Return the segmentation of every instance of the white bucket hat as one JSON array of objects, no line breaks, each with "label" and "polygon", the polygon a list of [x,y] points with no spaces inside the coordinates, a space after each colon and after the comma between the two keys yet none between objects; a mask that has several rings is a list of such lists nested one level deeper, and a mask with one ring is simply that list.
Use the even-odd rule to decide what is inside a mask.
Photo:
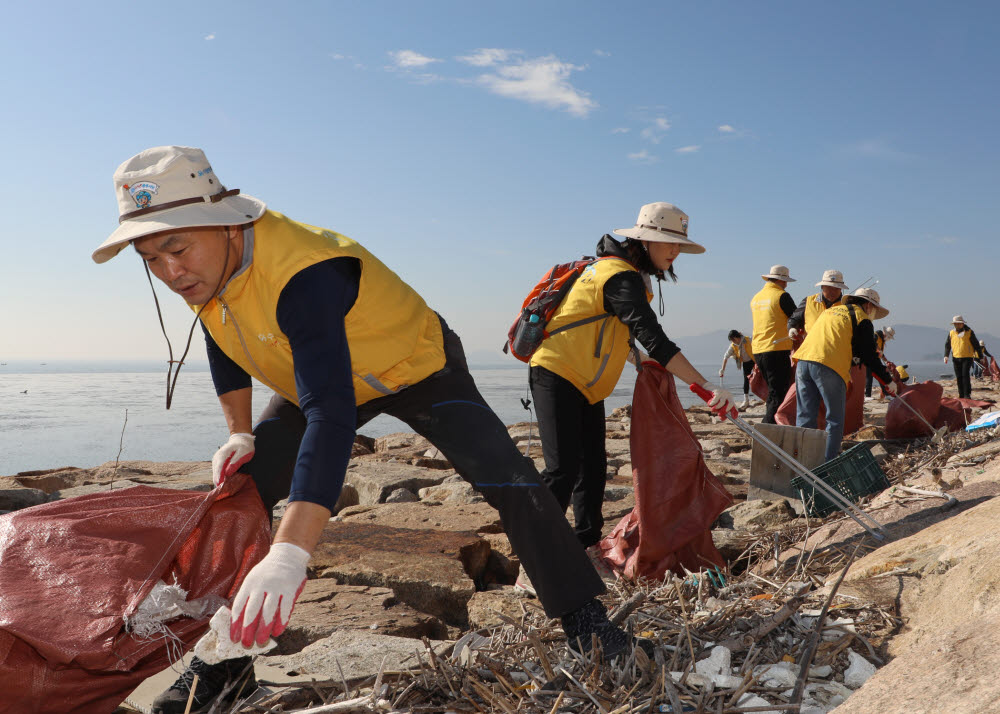
[{"label": "white bucket hat", "polygon": [[895,331],[892,326],[886,326],[883,331],[884,337],[886,341],[894,339]]},{"label": "white bucket hat", "polygon": [[960,323],[964,325],[965,323],[964,318],[960,315],[955,315],[952,319],[952,323]]},{"label": "white bucket hat", "polygon": [[118,167],[113,178],[119,211],[119,226],[91,256],[98,264],[110,260],[132,240],[165,230],[197,227],[239,225],[252,222],[260,218],[266,210],[265,203],[251,196],[240,194],[238,189],[227,190],[215,174],[203,151],[196,148],[180,146],[162,146],[148,149],[130,158]]},{"label": "white bucket hat", "polygon": [[770,273],[761,275],[762,279],[774,279],[789,282],[796,282],[796,280],[790,277],[788,268],[783,265],[772,265],[769,272]]},{"label": "white bucket hat", "polygon": [[848,291],[849,289],[847,285],[843,282],[843,276],[841,272],[836,270],[826,270],[823,274],[821,281],[815,284],[816,287],[827,286],[837,288],[843,291]]},{"label": "white bucket hat", "polygon": [[876,307],[876,311],[874,319],[881,319],[885,317],[889,314],[889,310],[881,306],[879,293],[873,289],[867,288],[859,288],[852,293],[853,296],[861,297]]},{"label": "white bucket hat", "polygon": [[681,253],[699,254],[706,252],[704,247],[688,239],[688,215],[670,203],[658,202],[647,204],[641,207],[635,226],[631,228],[615,229],[614,233],[625,237],[647,241],[679,244]]}]

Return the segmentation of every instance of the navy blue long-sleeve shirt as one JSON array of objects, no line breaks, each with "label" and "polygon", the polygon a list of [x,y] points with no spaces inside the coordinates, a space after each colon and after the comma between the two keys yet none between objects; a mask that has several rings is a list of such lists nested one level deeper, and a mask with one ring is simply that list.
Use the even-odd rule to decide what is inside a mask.
[{"label": "navy blue long-sleeve shirt", "polygon": [[[346,315],[357,299],[361,266],[355,258],[335,258],[309,266],[298,273],[286,284],[279,298],[276,313],[279,327],[288,339],[292,353],[299,406],[307,422],[294,469],[289,501],[308,501],[333,510],[340,493],[356,430],[356,407],[349,348],[344,321]],[[251,386],[251,376],[221,350],[206,330],[206,345],[213,381],[218,395]]]}]

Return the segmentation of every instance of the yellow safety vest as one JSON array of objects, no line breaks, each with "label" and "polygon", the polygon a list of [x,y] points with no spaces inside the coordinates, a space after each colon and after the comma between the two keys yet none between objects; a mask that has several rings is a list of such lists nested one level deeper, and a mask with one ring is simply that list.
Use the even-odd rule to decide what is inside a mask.
[{"label": "yellow safety vest", "polygon": [[885,342],[884,337],[880,336],[876,333],[876,344],[878,353],[881,355],[884,349]]},{"label": "yellow safety vest", "polygon": [[[628,327],[612,314],[606,318],[569,329],[547,337],[532,356],[530,364],[548,369],[572,383],[593,405],[611,394],[621,375],[630,349]],[[605,258],[594,263],[583,271],[553,315],[546,329],[550,334],[561,326],[589,317],[604,314],[604,287],[608,279],[621,272],[635,269],[628,261],[616,258]],[[654,296],[647,289],[646,296],[650,302]]]},{"label": "yellow safety vest", "polygon": [[[827,309],[824,300],[822,292],[807,297],[805,305],[804,318],[804,328],[807,333],[817,318]],[[843,296],[842,298],[830,306],[843,304]]]},{"label": "yellow safety vest", "polygon": [[750,303],[753,320],[752,352],[756,355],[769,352],[782,350],[787,351],[791,349],[792,343],[787,334],[787,316],[780,306],[780,300],[785,291],[769,280],[764,286],[752,299]]},{"label": "yellow safety vest", "polygon": [[[750,338],[743,336],[741,342],[740,348],[738,348],[740,354],[737,355],[741,362],[754,360],[754,355]],[[743,360],[742,355],[744,350],[748,357],[748,360]]]},{"label": "yellow safety vest", "polygon": [[292,352],[287,338],[278,325],[276,312],[279,296],[291,278],[305,268],[331,258],[350,257],[358,259],[362,266],[357,300],[344,319],[350,353],[355,399],[358,405],[416,383],[443,368],[445,361],[442,330],[438,316],[429,308],[419,294],[358,243],[334,232],[300,223],[269,210],[253,226],[254,234],[252,264],[231,279],[220,295],[207,304],[200,318],[222,351],[251,375],[298,405]]},{"label": "yellow safety vest", "polygon": [[850,373],[853,355],[852,342],[854,332],[850,311],[854,311],[856,321],[859,325],[864,321],[869,320],[867,314],[856,305],[838,305],[825,310],[818,319],[795,354],[796,358],[801,361],[818,362],[834,370],[846,383],[850,383]]},{"label": "yellow safety vest", "polygon": [[974,357],[974,352],[971,341],[971,329],[965,328],[960,336],[953,328],[950,332],[951,350],[953,358],[969,358]]}]

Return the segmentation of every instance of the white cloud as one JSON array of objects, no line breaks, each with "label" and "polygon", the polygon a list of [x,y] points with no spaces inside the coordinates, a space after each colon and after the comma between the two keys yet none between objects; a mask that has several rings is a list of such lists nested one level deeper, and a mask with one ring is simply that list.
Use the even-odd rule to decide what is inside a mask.
[{"label": "white cloud", "polygon": [[639,163],[656,163],[659,159],[655,156],[649,154],[648,150],[643,149],[638,152],[627,154],[627,158],[632,161]]},{"label": "white cloud", "polygon": [[584,117],[599,106],[587,93],[577,89],[568,81],[571,73],[584,67],[563,62],[552,55],[526,60],[514,64],[498,67],[495,74],[481,75],[476,81],[490,92],[506,97],[539,104],[555,109],[562,109],[576,116]]},{"label": "white cloud", "polygon": [[641,130],[640,134],[641,138],[654,144],[658,144],[662,141],[663,133],[670,129],[671,125],[667,118],[660,116],[651,120],[651,124]]},{"label": "white cloud", "polygon": [[937,238],[937,242],[947,245],[953,244],[959,242],[960,239],[956,236],[945,236]]},{"label": "white cloud", "polygon": [[680,147],[674,150],[677,153],[686,154],[690,153],[694,153],[699,151],[701,147],[700,145],[687,145],[689,146]]},{"label": "white cloud", "polygon": [[391,51],[388,53],[398,68],[407,69],[418,67],[423,67],[429,64],[443,61],[439,59],[428,57],[411,50],[401,50],[397,51]]},{"label": "white cloud", "polygon": [[470,55],[459,56],[455,58],[464,63],[480,67],[492,66],[506,62],[513,56],[520,54],[520,51],[495,48],[481,48],[476,50]]},{"label": "white cloud", "polygon": [[611,55],[612,54],[608,51],[600,49],[595,49],[594,54],[600,57],[610,57]]},{"label": "white cloud", "polygon": [[735,133],[736,129],[731,125],[727,124],[723,124],[718,127],[718,131],[722,133]]},{"label": "white cloud", "polygon": [[347,59],[347,56],[337,53],[332,53],[329,55],[332,59],[336,60],[340,60]]},{"label": "white cloud", "polygon": [[612,129],[611,132],[613,134],[625,134],[630,132],[630,128],[626,127],[618,127]]},{"label": "white cloud", "polygon": [[912,154],[908,153],[895,148],[885,139],[881,138],[861,140],[842,147],[843,152],[851,155],[874,158],[897,160],[909,160],[917,157]]},{"label": "white cloud", "polygon": [[214,40],[216,37],[215,33],[210,33],[204,37],[204,40],[209,41]]}]

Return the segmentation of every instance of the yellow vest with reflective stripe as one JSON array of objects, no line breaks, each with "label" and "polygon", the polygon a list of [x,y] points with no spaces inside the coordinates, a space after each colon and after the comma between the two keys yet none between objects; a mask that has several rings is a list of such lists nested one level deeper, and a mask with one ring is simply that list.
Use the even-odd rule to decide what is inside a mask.
[{"label": "yellow vest with reflective stripe", "polygon": [[331,258],[352,257],[362,262],[357,300],[345,318],[355,396],[358,405],[414,384],[444,367],[445,359],[440,321],[418,293],[358,243],[334,232],[298,223],[270,210],[254,224],[253,261],[243,272],[232,278],[219,296],[207,304],[200,318],[222,351],[251,375],[298,405],[292,352],[287,338],[278,325],[276,313],[280,293],[292,277],[305,268]]},{"label": "yellow vest with reflective stripe", "polygon": [[783,350],[787,351],[791,349],[792,343],[787,334],[787,316],[779,305],[781,296],[785,291],[774,283],[769,280],[764,286],[752,299],[750,303],[753,320],[753,327],[752,350],[755,355],[773,351]]},{"label": "yellow vest with reflective stripe", "polygon": [[950,332],[951,350],[953,358],[970,358],[975,356],[971,341],[971,330],[967,328],[959,335],[953,328]]},{"label": "yellow vest with reflective stripe", "polygon": [[855,305],[838,305],[825,310],[817,320],[794,356],[801,361],[818,362],[834,370],[846,383],[850,383],[850,371],[853,357],[852,342],[854,331],[849,311],[854,311],[856,320],[859,325],[864,321],[869,319],[865,312]]},{"label": "yellow vest with reflective stripe", "polygon": [[[807,298],[805,305],[804,320],[804,328],[807,333],[817,318],[827,309],[821,292]],[[843,296],[842,298],[830,306],[843,304]]]},{"label": "yellow vest with reflective stripe", "polygon": [[[571,382],[593,405],[611,394],[622,372],[630,349],[628,327],[613,314],[605,318],[546,337],[532,356],[530,365],[544,367]],[[564,325],[589,317],[604,314],[604,284],[614,275],[627,270],[636,270],[628,261],[616,258],[605,258],[594,263],[583,271],[554,313],[545,330],[550,333]],[[651,302],[653,295],[647,289],[646,298]]]}]

